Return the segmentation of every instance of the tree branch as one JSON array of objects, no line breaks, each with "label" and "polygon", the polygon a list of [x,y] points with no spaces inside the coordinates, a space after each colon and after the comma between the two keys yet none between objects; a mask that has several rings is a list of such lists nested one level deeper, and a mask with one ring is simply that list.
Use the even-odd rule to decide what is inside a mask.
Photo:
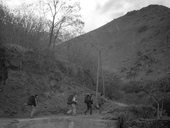
[{"label": "tree branch", "polygon": [[60,23],[64,23],[65,19],[65,17],[62,17],[61,20],[54,24],[56,25],[53,27],[57,27]]},{"label": "tree branch", "polygon": [[149,95],[151,97],[158,103],[159,103],[159,101],[155,96],[151,94],[147,91],[143,89],[142,90],[142,91]]},{"label": "tree branch", "polygon": [[48,7],[49,6],[52,16],[54,16],[54,14],[51,6],[50,3],[47,3]]}]

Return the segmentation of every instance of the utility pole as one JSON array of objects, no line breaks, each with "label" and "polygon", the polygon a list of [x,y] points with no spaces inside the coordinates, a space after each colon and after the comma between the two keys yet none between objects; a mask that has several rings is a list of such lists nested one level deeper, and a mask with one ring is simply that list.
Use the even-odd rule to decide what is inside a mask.
[{"label": "utility pole", "polygon": [[101,50],[98,50],[98,61],[97,72],[97,76],[96,89],[96,101],[98,105],[98,97],[99,83],[100,74],[101,72],[102,84],[102,92],[105,97],[105,89],[104,78],[102,66],[101,52]]},{"label": "utility pole", "polygon": [[102,92],[105,97],[105,90],[104,77],[103,72],[102,63],[101,52],[100,54],[100,63],[101,71],[102,83],[102,90],[103,88]]},{"label": "utility pole", "polygon": [[96,102],[98,106],[98,92],[99,80],[100,66],[100,59],[101,51],[99,49],[98,54],[98,61],[97,72],[97,76],[96,89]]}]

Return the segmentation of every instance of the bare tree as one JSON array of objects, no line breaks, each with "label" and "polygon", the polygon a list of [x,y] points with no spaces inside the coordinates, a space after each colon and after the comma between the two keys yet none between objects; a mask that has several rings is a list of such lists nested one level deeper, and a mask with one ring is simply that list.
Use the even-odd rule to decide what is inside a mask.
[{"label": "bare tree", "polygon": [[49,22],[49,42],[48,46],[51,47],[53,45],[54,47],[56,39],[59,37],[60,33],[62,33],[64,29],[70,30],[75,27],[76,28],[82,29],[84,25],[84,23],[81,19],[81,15],[79,15],[80,7],[79,3],[78,2],[68,1],[67,2],[63,0],[48,0],[50,1],[44,0],[39,0],[44,3],[44,7],[47,12],[47,14],[51,14],[49,16],[50,21]]}]

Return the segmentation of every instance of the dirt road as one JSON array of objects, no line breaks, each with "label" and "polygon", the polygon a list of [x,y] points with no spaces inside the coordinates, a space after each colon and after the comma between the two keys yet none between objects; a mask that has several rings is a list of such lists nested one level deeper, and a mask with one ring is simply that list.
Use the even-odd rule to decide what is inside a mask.
[{"label": "dirt road", "polygon": [[98,119],[96,118],[92,118],[89,116],[55,116],[52,116],[48,117],[44,117],[36,118],[14,119],[0,119],[0,128],[116,128],[116,121],[111,121]]}]

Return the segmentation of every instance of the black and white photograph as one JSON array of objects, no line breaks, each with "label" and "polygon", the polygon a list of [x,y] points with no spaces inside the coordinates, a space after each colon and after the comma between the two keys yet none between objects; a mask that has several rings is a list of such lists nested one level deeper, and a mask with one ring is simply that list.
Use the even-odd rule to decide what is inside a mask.
[{"label": "black and white photograph", "polygon": [[0,128],[170,128],[170,0],[0,0]]}]

